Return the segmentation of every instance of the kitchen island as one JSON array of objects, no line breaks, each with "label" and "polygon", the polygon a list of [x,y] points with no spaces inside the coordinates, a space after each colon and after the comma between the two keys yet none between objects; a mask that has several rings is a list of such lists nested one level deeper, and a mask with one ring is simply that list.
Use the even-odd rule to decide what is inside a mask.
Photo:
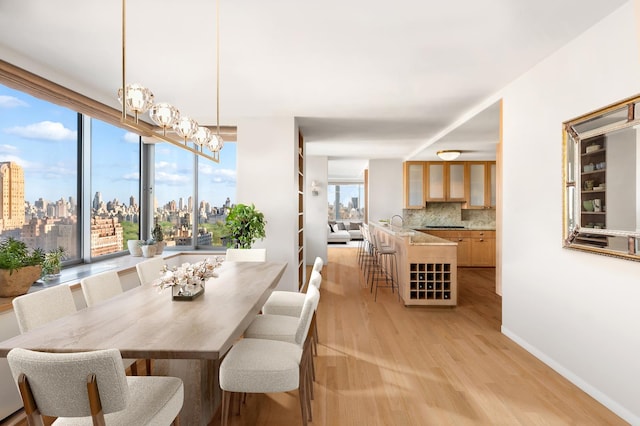
[{"label": "kitchen island", "polygon": [[457,243],[441,238],[407,228],[391,226],[385,226],[375,223],[369,223],[370,230],[379,242],[395,248],[398,268],[398,285],[401,298],[406,306],[415,305],[456,306],[457,301]]}]

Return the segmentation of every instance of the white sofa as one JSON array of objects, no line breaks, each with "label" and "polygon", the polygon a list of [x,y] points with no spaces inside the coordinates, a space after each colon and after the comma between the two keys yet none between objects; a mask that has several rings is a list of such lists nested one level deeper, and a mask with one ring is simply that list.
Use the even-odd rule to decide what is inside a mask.
[{"label": "white sofa", "polygon": [[327,243],[346,243],[350,241],[351,237],[348,231],[339,229],[336,224],[327,224]]}]

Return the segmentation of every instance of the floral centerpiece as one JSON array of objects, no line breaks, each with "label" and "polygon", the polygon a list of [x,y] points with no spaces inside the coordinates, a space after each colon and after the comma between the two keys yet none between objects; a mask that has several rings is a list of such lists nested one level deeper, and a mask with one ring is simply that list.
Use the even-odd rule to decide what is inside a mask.
[{"label": "floral centerpiece", "polygon": [[179,290],[175,293],[178,295],[190,296],[198,292],[200,288],[204,288],[204,283],[207,278],[218,276],[215,269],[222,265],[223,257],[217,257],[213,258],[205,258],[204,260],[194,263],[185,263],[179,266],[171,267],[164,265],[161,273],[161,277],[154,281],[152,284],[158,287],[160,291],[168,287],[173,287],[178,286]]}]

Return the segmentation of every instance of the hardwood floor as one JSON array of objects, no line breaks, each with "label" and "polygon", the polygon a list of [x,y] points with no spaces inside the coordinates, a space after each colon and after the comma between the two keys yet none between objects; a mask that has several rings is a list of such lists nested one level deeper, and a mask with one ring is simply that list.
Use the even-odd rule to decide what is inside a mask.
[{"label": "hardwood floor", "polygon": [[[329,264],[324,268],[318,319],[320,341],[316,361],[317,373],[312,425],[621,425],[625,422],[500,333],[501,317],[501,298],[494,293],[494,269],[464,268],[459,270],[459,305],[455,308],[404,307],[388,289],[380,289],[376,303],[364,284],[357,264],[355,249],[329,248]],[[231,415],[229,425],[290,425],[301,424],[297,395],[295,391],[281,394],[249,395],[240,416]],[[218,418],[211,425],[219,425]]]}]

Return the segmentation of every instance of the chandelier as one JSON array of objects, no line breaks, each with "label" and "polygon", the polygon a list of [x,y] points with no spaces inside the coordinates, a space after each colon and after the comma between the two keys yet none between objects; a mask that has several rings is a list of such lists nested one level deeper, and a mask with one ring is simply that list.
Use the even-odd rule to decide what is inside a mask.
[{"label": "chandelier", "polygon": [[[220,134],[219,110],[219,0],[216,1],[216,125],[215,132],[204,126],[199,125],[195,120],[183,114],[174,106],[166,102],[154,103],[154,95],[149,89],[138,83],[126,84],[126,0],[122,0],[122,85],[118,92],[118,99],[121,104],[122,112],[121,123],[141,135],[148,136],[164,141],[216,162],[220,161],[220,151],[225,143]],[[140,117],[147,112],[155,126],[150,126],[140,121]],[[128,115],[133,113],[133,119]]]}]

